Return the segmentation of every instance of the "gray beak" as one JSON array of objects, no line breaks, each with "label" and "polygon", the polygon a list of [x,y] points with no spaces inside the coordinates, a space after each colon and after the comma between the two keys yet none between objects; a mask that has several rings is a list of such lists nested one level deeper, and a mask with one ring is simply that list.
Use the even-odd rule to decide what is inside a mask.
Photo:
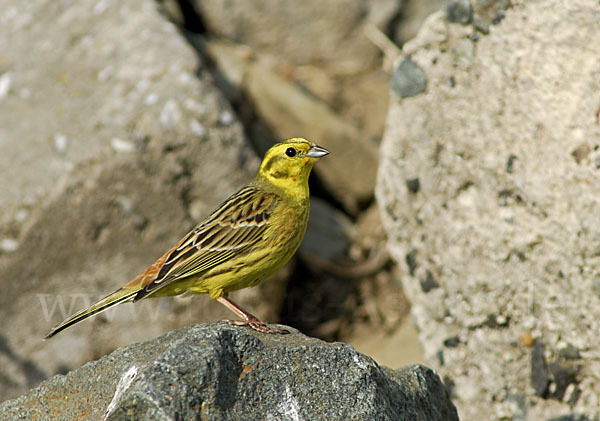
[{"label": "gray beak", "polygon": [[314,144],[313,144],[310,149],[307,153],[306,156],[313,158],[320,158],[329,154],[330,152],[326,149],[321,147]]}]

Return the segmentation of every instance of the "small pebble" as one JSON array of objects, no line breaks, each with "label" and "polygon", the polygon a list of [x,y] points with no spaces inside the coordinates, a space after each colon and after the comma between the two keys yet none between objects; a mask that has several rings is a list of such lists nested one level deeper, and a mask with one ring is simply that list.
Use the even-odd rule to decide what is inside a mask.
[{"label": "small pebble", "polygon": [[178,81],[183,84],[189,84],[194,78],[190,73],[186,72],[182,73],[181,73],[178,78]]},{"label": "small pebble", "polygon": [[111,146],[116,152],[129,153],[134,152],[135,150],[135,146],[133,142],[125,140],[123,140],[119,138],[113,138],[111,141]]},{"label": "small pebble", "polygon": [[68,140],[66,136],[62,134],[55,134],[53,137],[53,141],[55,150],[60,153],[65,153],[66,150],[68,145]]},{"label": "small pebble", "polygon": [[420,190],[420,182],[419,178],[414,178],[410,179],[406,179],[406,185],[409,191],[414,194],[418,193]]},{"label": "small pebble", "polygon": [[8,94],[10,90],[12,82],[13,74],[10,72],[6,72],[0,76],[0,100],[4,99]]},{"label": "small pebble", "polygon": [[553,395],[557,400],[562,400],[569,385],[577,382],[577,370],[574,368],[559,364],[560,363],[553,362],[548,365],[548,369],[552,375],[554,387]]},{"label": "small pebble", "polygon": [[530,332],[526,331],[521,335],[521,341],[524,346],[528,347],[532,347],[535,341]]},{"label": "small pebble", "polygon": [[114,73],[114,68],[112,65],[108,65],[99,71],[97,75],[97,80],[100,82],[104,82],[110,79],[111,77]]},{"label": "small pebble", "polygon": [[226,110],[221,113],[221,114],[219,118],[219,123],[224,126],[227,126],[233,123],[234,119],[233,115],[230,111]]},{"label": "small pebble", "polygon": [[129,214],[133,213],[134,207],[134,203],[132,199],[128,197],[123,195],[118,195],[115,200],[119,205],[121,209],[124,213]]},{"label": "small pebble", "polygon": [[426,276],[421,278],[420,281],[420,285],[422,290],[426,293],[434,289],[439,288],[439,284],[434,277],[432,273],[428,270],[427,269]]},{"label": "small pebble", "polygon": [[445,362],[444,354],[443,350],[438,350],[438,352],[436,354],[437,359],[440,366],[443,366]]},{"label": "small pebble", "polygon": [[517,156],[513,154],[510,154],[507,160],[506,168],[506,172],[510,174],[514,172],[513,171],[514,163],[517,158]]},{"label": "small pebble", "polygon": [[19,209],[15,214],[15,220],[18,222],[23,222],[27,217],[29,213],[27,209]]},{"label": "small pebble", "polygon": [[479,0],[474,2],[473,19],[473,27],[477,30],[484,34],[489,34],[489,26],[497,24],[502,21],[505,15],[504,11],[511,6],[510,0]]},{"label": "small pebble", "polygon": [[515,408],[513,412],[512,421],[526,421],[527,409],[527,404],[526,399],[520,392],[515,394],[509,394],[506,399],[506,401],[513,404]]},{"label": "small pebble", "polygon": [[571,152],[571,154],[575,160],[577,164],[579,164],[589,155],[591,151],[591,147],[586,143],[582,143]]},{"label": "small pebble", "polygon": [[457,336],[453,336],[448,338],[443,341],[444,346],[448,348],[453,348],[457,347],[460,343],[460,338]]},{"label": "small pebble", "polygon": [[488,327],[494,329],[503,328],[508,326],[509,324],[509,319],[508,317],[503,315],[499,315],[489,314],[483,324]]},{"label": "small pebble", "polygon": [[0,242],[0,250],[4,252],[9,253],[13,252],[17,250],[19,245],[17,240],[12,238],[6,238],[1,241]]},{"label": "small pebble", "polygon": [[580,359],[581,357],[579,350],[574,346],[570,344],[568,344],[565,348],[560,350],[559,353],[560,356],[565,359],[572,360]]},{"label": "small pebble", "polygon": [[186,98],[184,101],[184,105],[185,109],[194,113],[201,115],[205,114],[208,111],[209,107],[205,104],[200,103],[190,98]]},{"label": "small pebble", "polygon": [[207,133],[207,131],[205,127],[196,119],[192,118],[189,123],[189,127],[192,133],[200,137],[204,137]]},{"label": "small pebble", "polygon": [[157,93],[149,93],[144,99],[144,104],[148,106],[153,105],[157,103],[159,98]]},{"label": "small pebble", "polygon": [[96,3],[93,9],[93,14],[97,16],[102,14],[108,9],[109,5],[107,1],[105,0],[101,0]]},{"label": "small pebble", "polygon": [[143,78],[139,80],[135,83],[136,90],[141,91],[145,91],[149,88],[151,84],[150,80],[146,78]]},{"label": "small pebble", "polygon": [[135,228],[139,230],[143,230],[147,225],[148,223],[148,219],[140,214],[134,213],[135,214],[131,215],[132,221]]},{"label": "small pebble", "polygon": [[405,259],[406,262],[411,276],[414,276],[415,271],[417,267],[417,261],[416,259],[417,255],[417,251],[418,250],[414,249],[408,253],[406,254]]},{"label": "small pebble", "polygon": [[174,100],[170,99],[165,104],[161,112],[159,119],[161,125],[167,129],[173,130],[179,122],[181,118],[181,112],[178,105]]},{"label": "small pebble", "polygon": [[469,0],[455,0],[446,5],[445,10],[446,14],[446,18],[449,22],[458,23],[465,25],[471,22],[473,15],[473,10],[471,4]]},{"label": "small pebble", "polygon": [[395,67],[392,74],[390,85],[392,90],[401,98],[405,98],[415,96],[426,90],[427,79],[425,74],[421,68],[407,56]]},{"label": "small pebble", "polygon": [[489,30],[490,22],[488,22],[479,18],[475,18],[473,21],[473,27],[478,31],[485,35],[489,35]]}]

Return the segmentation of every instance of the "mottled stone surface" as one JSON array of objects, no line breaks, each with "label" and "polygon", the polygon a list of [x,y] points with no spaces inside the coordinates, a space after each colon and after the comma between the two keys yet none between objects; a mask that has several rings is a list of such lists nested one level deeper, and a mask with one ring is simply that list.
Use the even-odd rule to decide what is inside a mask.
[{"label": "mottled stone surface", "polygon": [[0,399],[17,396],[47,376],[76,367],[126,343],[143,340],[195,320],[216,320],[228,315],[225,309],[202,296],[191,301],[177,299],[153,300],[139,306],[123,306],[77,327],[43,345],[41,339],[50,328],[72,312],[118,288],[155,260],[218,204],[251,178],[258,160],[243,137],[241,127],[194,52],[174,26],[159,14],[155,1],[79,1],[4,1],[0,18],[0,261],[0,275],[3,291],[0,297]]},{"label": "mottled stone surface", "polygon": [[[486,35],[472,25],[450,24],[443,11],[430,16],[416,38],[402,48],[427,76],[427,90],[411,98],[400,98],[393,92],[381,151],[377,194],[392,256],[403,266],[402,282],[413,305],[412,316],[418,327],[428,362],[454,383],[455,402],[462,419],[487,419],[489,414],[508,419],[547,419],[571,412],[597,418],[600,405],[600,368],[597,339],[600,335],[600,303],[594,282],[600,269],[600,171],[596,163],[600,154],[599,104],[600,75],[600,34],[598,2],[590,0],[569,1],[531,1],[515,3],[504,11],[502,2],[476,2],[475,7],[499,7]],[[573,346],[582,358],[571,363],[562,362],[561,351]],[[423,287],[422,279],[434,279],[439,288]],[[419,179],[419,191],[410,188],[406,180]],[[453,347],[443,346],[447,338],[458,338]],[[532,351],[532,338],[545,345]]]},{"label": "mottled stone surface", "polygon": [[328,343],[307,337],[292,329],[289,335],[261,334],[246,328],[232,327],[223,322],[203,325],[193,325],[167,334],[152,341],[127,346],[64,376],[60,375],[47,380],[38,388],[19,398],[0,405],[0,417],[4,419],[98,419],[104,415],[111,420],[148,419],[158,420],[191,419],[221,420],[225,419],[366,420],[457,420],[456,410],[438,376],[425,366],[415,365],[396,370],[380,367],[370,358],[341,343]]}]

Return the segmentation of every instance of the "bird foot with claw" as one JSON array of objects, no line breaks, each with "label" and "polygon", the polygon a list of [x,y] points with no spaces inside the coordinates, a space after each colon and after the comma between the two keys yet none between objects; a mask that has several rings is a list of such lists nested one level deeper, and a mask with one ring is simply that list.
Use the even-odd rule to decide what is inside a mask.
[{"label": "bird foot with claw", "polygon": [[246,320],[228,320],[229,325],[238,326],[248,326],[257,331],[264,333],[287,334],[291,333],[288,330],[275,328],[270,327],[265,323],[256,318]]}]

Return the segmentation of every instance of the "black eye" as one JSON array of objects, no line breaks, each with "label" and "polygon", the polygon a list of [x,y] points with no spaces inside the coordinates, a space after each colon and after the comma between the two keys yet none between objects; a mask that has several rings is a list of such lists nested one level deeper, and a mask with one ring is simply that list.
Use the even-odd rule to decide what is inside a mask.
[{"label": "black eye", "polygon": [[290,147],[286,149],[286,152],[285,152],[288,157],[294,157],[296,154],[296,150],[294,148]]}]

